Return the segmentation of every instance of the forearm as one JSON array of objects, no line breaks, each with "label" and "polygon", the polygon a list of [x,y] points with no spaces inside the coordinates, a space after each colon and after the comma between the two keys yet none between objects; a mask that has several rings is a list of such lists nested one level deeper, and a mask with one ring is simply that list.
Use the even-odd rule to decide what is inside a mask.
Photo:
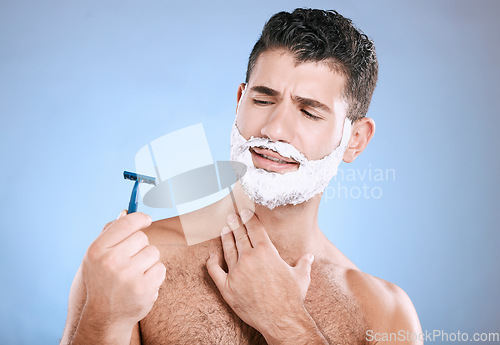
[{"label": "forearm", "polygon": [[108,345],[129,345],[131,340],[133,325],[130,326],[125,324],[111,323],[107,320],[99,316],[99,313],[91,310],[86,306],[83,311],[77,328],[69,344],[74,345],[93,345],[97,344]]},{"label": "forearm", "polygon": [[292,317],[283,318],[277,323],[270,327],[262,333],[269,345],[289,345],[296,344],[319,345],[328,345],[328,342],[318,328],[315,322],[304,307],[300,312]]}]

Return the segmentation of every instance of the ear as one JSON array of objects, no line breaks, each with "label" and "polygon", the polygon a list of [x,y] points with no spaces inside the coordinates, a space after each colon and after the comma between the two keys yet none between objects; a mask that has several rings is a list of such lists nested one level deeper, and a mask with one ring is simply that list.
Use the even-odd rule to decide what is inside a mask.
[{"label": "ear", "polygon": [[349,163],[355,160],[358,155],[364,150],[372,138],[375,132],[375,123],[373,119],[365,117],[358,120],[352,125],[351,132],[351,137],[350,139],[343,157],[344,162]]},{"label": "ear", "polygon": [[244,83],[240,83],[242,84],[239,84],[237,92],[237,98],[236,113],[238,109],[238,105],[243,94],[243,89],[244,91],[246,84]]}]

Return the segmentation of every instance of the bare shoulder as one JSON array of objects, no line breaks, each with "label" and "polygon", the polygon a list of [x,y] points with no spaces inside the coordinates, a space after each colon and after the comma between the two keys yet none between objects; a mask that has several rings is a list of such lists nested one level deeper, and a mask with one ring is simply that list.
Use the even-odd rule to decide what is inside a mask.
[{"label": "bare shoulder", "polygon": [[158,221],[154,221],[149,227],[143,230],[146,234],[151,244],[158,246],[164,245],[169,246],[183,247],[187,246],[185,238],[182,230],[182,226],[179,217],[173,217],[171,218],[163,219]]},{"label": "bare shoulder", "polygon": [[[404,290],[395,284],[373,276],[356,269],[347,269],[345,273],[346,283],[348,284],[351,291],[356,297],[362,306],[371,328],[372,340],[377,340],[379,344],[401,343],[402,338],[402,334],[417,334],[421,333],[421,326],[415,309],[411,300]],[[407,339],[402,343],[409,344],[420,344],[420,342]],[[374,339],[376,334],[379,335],[378,339]],[[383,336],[387,334],[387,341]],[[390,339],[392,333],[394,336]]]},{"label": "bare shoulder", "polygon": [[169,263],[167,270],[171,269],[175,266],[177,270],[197,270],[204,265],[209,255],[209,251],[220,247],[220,239],[217,238],[194,245],[188,245],[184,233],[179,217],[173,217],[153,222],[149,227],[143,230],[148,237],[149,243],[157,247],[160,251],[162,260],[165,264]]}]

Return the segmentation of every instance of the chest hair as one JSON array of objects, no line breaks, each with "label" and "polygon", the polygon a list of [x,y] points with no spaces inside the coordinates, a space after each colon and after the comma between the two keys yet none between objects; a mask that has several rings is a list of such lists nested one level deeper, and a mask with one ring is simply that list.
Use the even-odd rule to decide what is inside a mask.
[{"label": "chest hair", "polygon": [[[242,344],[267,344],[264,338],[258,331],[244,323],[225,302],[208,274],[205,264],[209,254],[216,252],[221,256],[220,241],[209,241],[200,245],[183,248],[162,248],[162,259],[167,268],[166,278],[160,289],[158,299],[148,316],[140,322],[143,345],[156,344]],[[344,284],[342,271],[333,265],[319,260],[312,265],[311,282],[305,302],[306,308],[322,333],[330,344],[364,344],[364,332],[368,328],[361,309]]]}]

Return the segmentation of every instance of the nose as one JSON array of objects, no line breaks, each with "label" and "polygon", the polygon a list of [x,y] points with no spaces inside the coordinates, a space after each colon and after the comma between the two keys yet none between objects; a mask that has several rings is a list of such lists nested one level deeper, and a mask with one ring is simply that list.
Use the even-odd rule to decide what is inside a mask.
[{"label": "nose", "polygon": [[269,115],[264,125],[261,129],[261,135],[270,139],[274,141],[280,141],[285,142],[291,144],[295,138],[295,118],[293,112],[292,106],[288,105],[283,102],[280,102],[274,106],[272,111]]}]

